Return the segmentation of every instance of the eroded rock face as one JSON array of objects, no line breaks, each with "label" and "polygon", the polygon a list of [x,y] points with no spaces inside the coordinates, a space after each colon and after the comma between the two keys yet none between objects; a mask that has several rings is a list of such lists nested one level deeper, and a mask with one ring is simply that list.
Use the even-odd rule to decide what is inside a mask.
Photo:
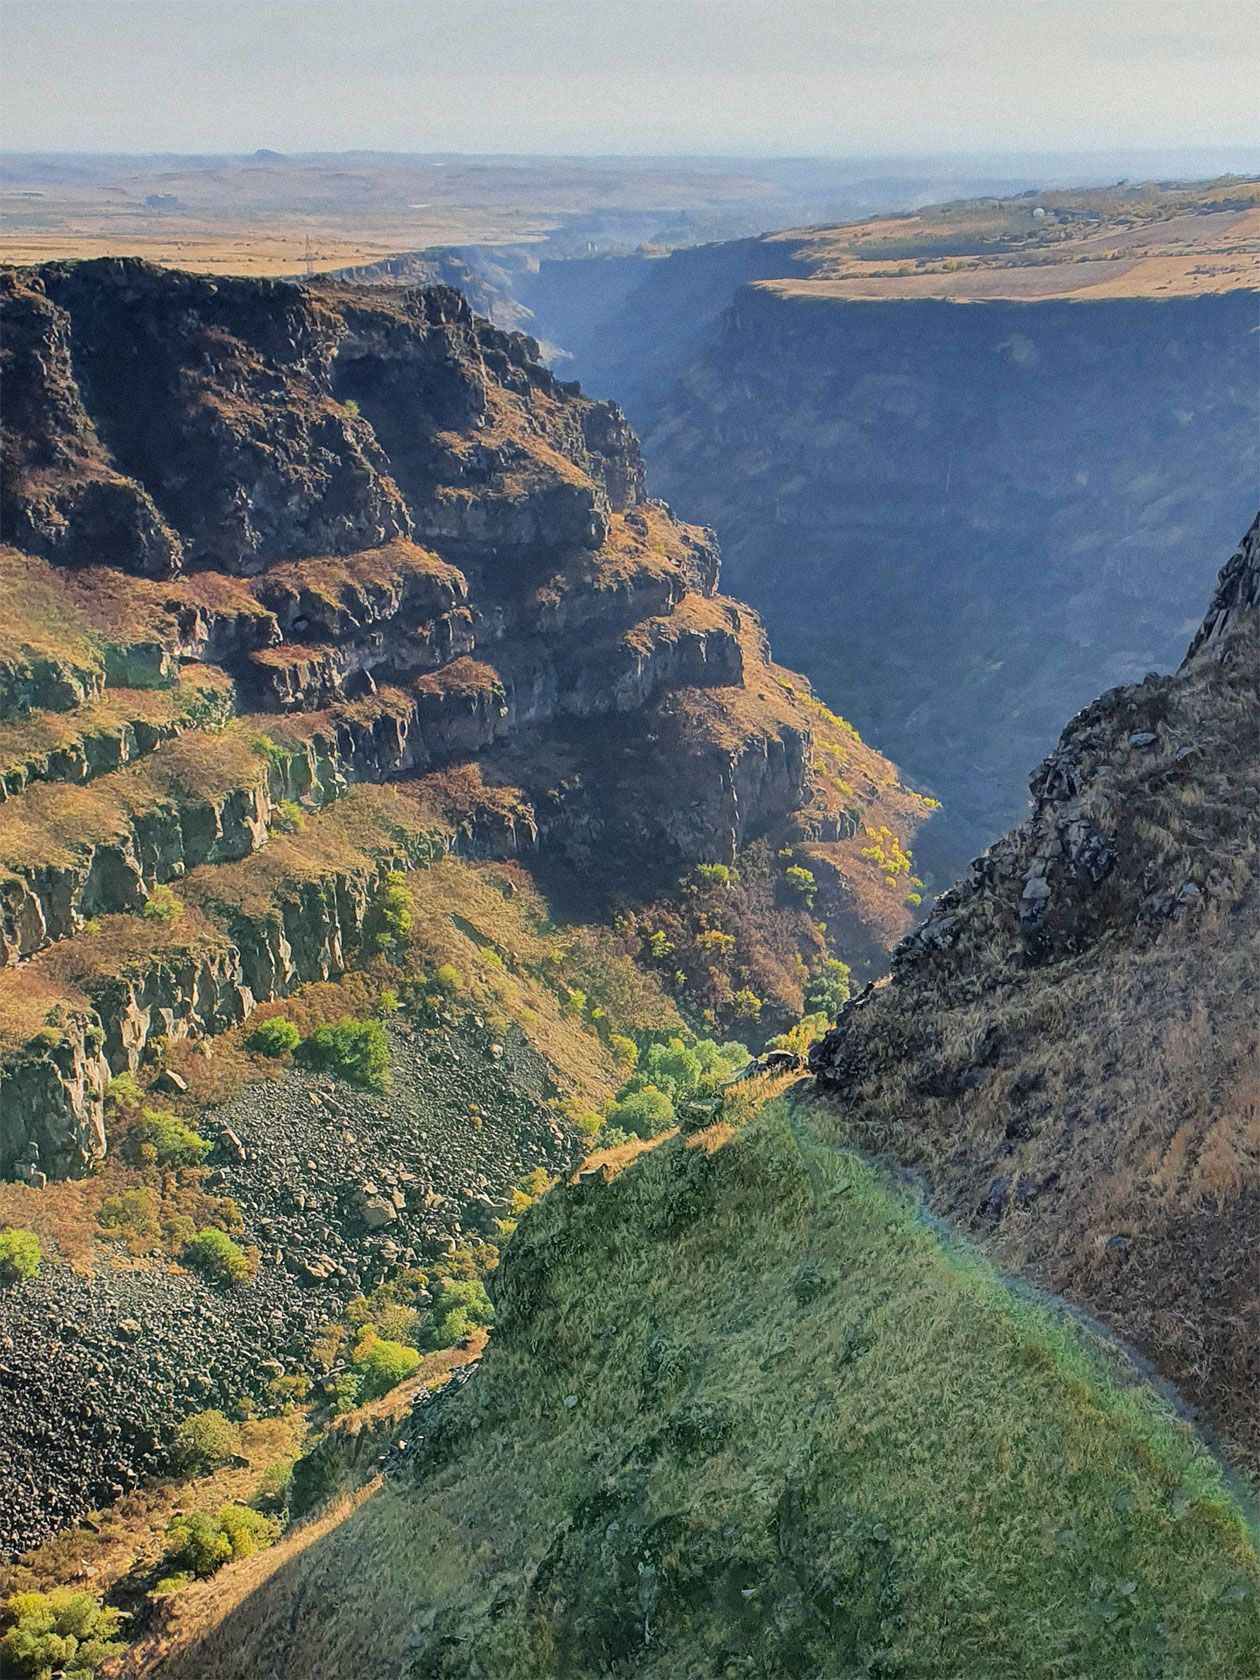
[{"label": "eroded rock face", "polygon": [[972,863],[969,876],[942,896],[925,923],[894,950],[892,983],[857,999],[810,1054],[811,1069],[836,1103],[836,1123],[866,1146],[893,1153],[926,1175],[942,1208],[993,1238],[1002,1260],[1094,1310],[1132,1341],[1253,1460],[1260,1451],[1260,1369],[1254,1245],[1260,1198],[1254,1155],[1256,1019],[1260,956],[1260,520],[1224,569],[1208,614],[1178,674],[1109,691],[1076,717],[1033,778],[1031,817]]},{"label": "eroded rock face", "polygon": [[72,369],[70,315],[48,296],[40,277],[7,272],[0,274],[0,311],[3,321],[4,444],[0,465],[0,518],[7,538],[36,553],[71,563],[98,562],[159,577],[178,570],[184,545],[165,520],[145,488],[112,466],[96,437]]},{"label": "eroded rock face", "polygon": [[[0,591],[17,605],[0,637],[0,975],[36,961],[56,994],[50,956],[101,918],[140,918],[157,888],[188,896],[200,878],[265,856],[277,837],[334,806],[353,783],[413,779],[455,844],[480,855],[538,854],[624,898],[657,893],[695,862],[726,862],[773,830],[789,845],[792,814],[811,804],[803,836],[824,841],[841,819],[815,797],[810,692],[774,667],[756,615],[719,595],[715,540],[646,496],[639,446],[619,410],[552,376],[532,340],[491,328],[449,287],[409,291],[210,279],[113,259],[6,273],[5,522]],[[69,961],[64,972],[93,1004],[77,1027],[56,1021],[56,1045],[22,1041],[6,1091],[4,1171],[34,1136],[57,1172],[83,1170],[102,1146],[97,1072],[134,1067],[148,1039],[218,1032],[296,984],[336,976],[356,952],[373,864],[363,878],[313,866],[280,893],[208,911],[216,933],[161,948],[104,982],[94,962]],[[88,504],[105,492],[129,514],[107,539]]]}]

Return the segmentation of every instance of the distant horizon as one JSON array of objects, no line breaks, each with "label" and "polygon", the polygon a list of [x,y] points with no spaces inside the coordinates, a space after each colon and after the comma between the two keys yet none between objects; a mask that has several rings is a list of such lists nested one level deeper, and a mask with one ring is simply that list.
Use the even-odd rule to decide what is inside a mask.
[{"label": "distant horizon", "polygon": [[293,161],[348,157],[404,159],[431,162],[470,159],[490,161],[668,164],[796,164],[909,166],[999,164],[1005,167],[1027,163],[1185,158],[1245,164],[1242,169],[1221,168],[1221,174],[1260,174],[1260,143],[1232,145],[1178,145],[946,149],[908,152],[863,151],[823,152],[729,151],[637,151],[495,150],[366,146],[312,146],[296,147],[119,149],[111,147],[0,146],[0,158],[72,158],[156,160],[226,159],[244,161],[259,158]]},{"label": "distant horizon", "polygon": [[132,0],[6,0],[2,21],[3,147],[14,153],[241,156],[255,151],[480,156],[833,159],[1227,149],[1260,141],[1260,16],[1250,0],[948,0],[689,0],[356,0]]}]

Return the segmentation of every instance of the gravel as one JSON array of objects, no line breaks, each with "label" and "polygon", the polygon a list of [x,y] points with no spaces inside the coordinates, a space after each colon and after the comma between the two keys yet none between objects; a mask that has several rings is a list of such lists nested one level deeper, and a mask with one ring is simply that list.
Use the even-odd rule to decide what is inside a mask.
[{"label": "gravel", "polygon": [[554,1090],[549,1066],[512,1027],[498,1039],[471,1020],[456,1028],[390,1027],[393,1087],[384,1097],[294,1069],[278,1081],[254,1084],[200,1122],[216,1142],[209,1188],[239,1202],[245,1235],[262,1254],[258,1277],[243,1289],[217,1290],[160,1262],[139,1266],[103,1258],[91,1278],[48,1260],[37,1277],[0,1294],[0,1553],[21,1553],[163,1469],[172,1432],[183,1417],[215,1405],[228,1410],[244,1395],[259,1401],[277,1368],[303,1369],[314,1334],[351,1300],[406,1265],[423,1265],[466,1239],[490,1233],[512,1187],[536,1165],[558,1171],[577,1162],[580,1140],[545,1104]]}]

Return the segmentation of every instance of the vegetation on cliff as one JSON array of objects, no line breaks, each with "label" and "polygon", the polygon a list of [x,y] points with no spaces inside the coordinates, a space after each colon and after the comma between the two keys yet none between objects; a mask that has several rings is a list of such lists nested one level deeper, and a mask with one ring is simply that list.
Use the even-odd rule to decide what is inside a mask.
[{"label": "vegetation on cliff", "polygon": [[166,1632],[154,1674],[244,1676],[296,1647],[312,1680],[339,1674],[351,1660],[428,1676],[688,1675],[858,1673],[1127,1677],[1250,1672],[1258,1653],[1255,1612],[1260,1566],[1243,1514],[1189,1428],[1145,1386],[1127,1360],[1069,1318],[1009,1289],[973,1251],[944,1237],[855,1157],[819,1141],[808,1116],[777,1104],[739,1129],[723,1122],[554,1191],[523,1219],[495,1279],[496,1329],[476,1380],[434,1414],[398,1429],[407,1446],[382,1489],[289,1542],[214,1598],[187,1597]]}]

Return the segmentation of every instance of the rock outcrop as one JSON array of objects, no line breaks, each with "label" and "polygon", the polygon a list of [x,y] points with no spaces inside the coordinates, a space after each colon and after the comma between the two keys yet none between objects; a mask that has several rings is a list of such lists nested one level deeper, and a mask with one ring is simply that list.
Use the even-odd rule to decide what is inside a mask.
[{"label": "rock outcrop", "polygon": [[7,1057],[0,1170],[12,1173],[36,1145],[44,1171],[80,1171],[102,1151],[101,1092],[109,1074],[135,1067],[147,1041],[223,1031],[261,1001],[338,972],[354,955],[373,882],[412,844],[386,827],[337,856],[335,808],[355,782],[411,782],[424,841],[502,857],[524,851],[581,880],[608,907],[643,901],[695,862],[731,863],[750,842],[857,833],[817,775],[819,715],[804,684],[774,667],[756,615],[719,595],[714,538],[646,497],[639,446],[619,411],[554,378],[532,341],[477,320],[459,293],[215,280],[111,260],[5,273],[6,392],[1,580],[10,608],[0,629],[0,932],[0,1025]]},{"label": "rock outcrop", "polygon": [[1178,674],[1112,690],[1076,717],[1033,778],[1030,819],[983,854],[894,953],[892,983],[853,1002],[810,1056],[821,1090],[836,1097],[835,1124],[926,1173],[942,1209],[992,1236],[1003,1258],[1096,1312],[1135,1344],[1253,1459],[1260,1446],[1260,1303],[1253,1246],[1260,1210],[1256,1120],[1257,994],[1260,972],[1260,519],[1224,570],[1207,616]]}]

